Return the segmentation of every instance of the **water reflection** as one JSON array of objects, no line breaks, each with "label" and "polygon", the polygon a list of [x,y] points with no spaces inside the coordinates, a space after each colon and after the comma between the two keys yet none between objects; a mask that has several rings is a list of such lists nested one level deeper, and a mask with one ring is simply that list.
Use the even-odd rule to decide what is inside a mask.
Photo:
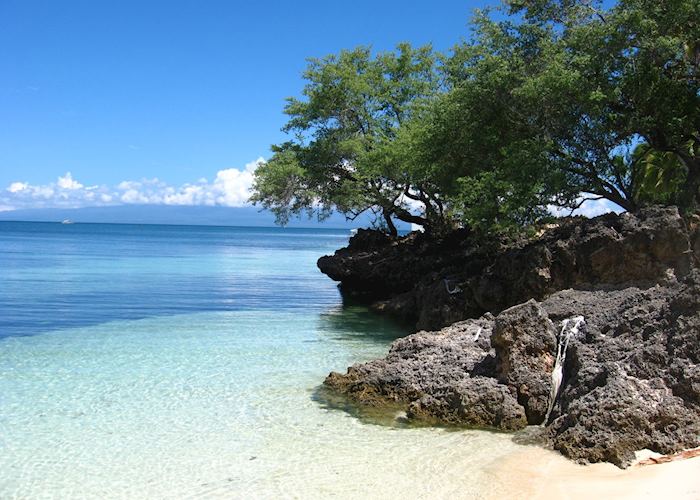
[{"label": "water reflection", "polygon": [[[371,311],[368,307],[345,299],[343,305],[330,309],[319,316],[319,326],[318,330],[321,341],[334,343],[339,349],[353,351],[355,346],[371,344],[386,346],[387,352],[391,342],[410,333],[410,328],[388,316]],[[408,426],[403,410],[406,405],[384,405],[380,407],[370,407],[356,405],[346,397],[335,392],[323,385],[314,388],[311,398],[324,409],[330,411],[341,411],[359,419],[364,423],[395,427],[404,427]],[[332,368],[336,371],[344,372],[347,366],[339,366]],[[369,359],[354,359],[353,362],[363,362]]]},{"label": "water reflection", "polygon": [[407,405],[400,403],[389,403],[379,406],[360,405],[354,402],[346,396],[336,392],[324,385],[319,385],[313,392],[311,398],[322,408],[327,411],[336,412],[343,412],[365,424],[385,426],[397,428],[403,428],[422,427],[427,425],[419,421],[409,421],[406,417],[405,409]]},{"label": "water reflection", "polygon": [[82,224],[70,225],[31,223],[0,223],[0,338],[37,335],[44,332],[111,322],[212,311],[294,310],[319,312],[338,303],[339,293],[334,283],[319,272],[315,266],[318,256],[346,243],[347,233],[315,230],[286,232],[278,229]]},{"label": "water reflection", "polygon": [[346,300],[344,305],[335,307],[321,314],[319,332],[331,340],[372,342],[387,344],[410,333],[410,327],[386,315],[379,314],[372,311],[365,306],[356,304],[349,304]]}]

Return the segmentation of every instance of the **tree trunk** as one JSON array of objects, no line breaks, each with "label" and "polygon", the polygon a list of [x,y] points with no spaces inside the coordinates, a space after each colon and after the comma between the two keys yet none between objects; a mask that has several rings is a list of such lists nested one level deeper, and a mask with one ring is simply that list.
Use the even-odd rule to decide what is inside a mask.
[{"label": "tree trunk", "polygon": [[412,214],[407,210],[400,207],[395,207],[393,214],[398,219],[404,222],[420,225],[423,227],[426,232],[430,232],[432,225],[430,220],[426,218]]},{"label": "tree trunk", "polygon": [[639,208],[634,200],[625,196],[619,192],[616,188],[612,189],[606,189],[602,184],[599,179],[590,179],[592,185],[586,191],[612,202],[625,210],[625,211],[633,213]]},{"label": "tree trunk", "polygon": [[388,211],[383,209],[382,214],[387,225],[388,230],[390,235],[394,237],[398,236],[398,231],[391,217],[392,213]]},{"label": "tree trunk", "polygon": [[683,158],[688,170],[686,181],[679,197],[679,204],[682,211],[689,212],[694,211],[700,207],[700,158]]},{"label": "tree trunk", "polygon": [[632,213],[637,211],[639,207],[635,201],[627,197],[616,192],[612,193],[606,191],[601,195],[608,200],[616,204],[622,208],[626,211]]}]

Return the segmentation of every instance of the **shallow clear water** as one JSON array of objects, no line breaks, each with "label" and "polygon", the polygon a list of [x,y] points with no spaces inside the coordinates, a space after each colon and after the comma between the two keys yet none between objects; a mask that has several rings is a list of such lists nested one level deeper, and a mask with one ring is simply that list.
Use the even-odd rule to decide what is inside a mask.
[{"label": "shallow clear water", "polygon": [[375,425],[319,403],[316,392],[327,372],[385,354],[389,341],[403,333],[402,328],[359,307],[344,306],[334,284],[315,269],[316,258],[347,243],[345,231],[74,224],[0,223],[0,498],[172,498],[191,497],[292,498],[334,497],[339,498],[474,498],[486,492],[495,496],[502,486],[489,472],[489,465],[516,448],[508,436],[482,432]]}]

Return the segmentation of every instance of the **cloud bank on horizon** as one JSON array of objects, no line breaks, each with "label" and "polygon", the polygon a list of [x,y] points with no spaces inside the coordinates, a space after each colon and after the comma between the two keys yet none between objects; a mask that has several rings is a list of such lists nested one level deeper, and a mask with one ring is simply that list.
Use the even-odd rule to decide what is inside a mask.
[{"label": "cloud bank on horizon", "polygon": [[[213,181],[209,181],[205,178],[176,187],[156,178],[135,181],[125,180],[115,186],[97,185],[86,185],[73,178],[69,171],[54,182],[42,185],[35,185],[20,181],[13,182],[0,193],[0,211],[40,208],[77,208],[137,204],[148,205],[209,206],[238,207],[248,205],[254,178],[254,172],[265,159],[260,158],[245,165],[244,169],[230,168],[218,171]],[[612,211],[619,212],[623,210],[606,200],[588,200],[573,214],[593,217]],[[550,207],[550,212],[558,216],[568,215],[570,211]]]},{"label": "cloud bank on horizon", "polygon": [[54,182],[41,185],[35,185],[20,181],[13,182],[0,193],[0,211],[39,208],[76,208],[130,204],[139,204],[195,206],[215,206],[238,207],[247,205],[253,183],[253,176],[256,168],[265,160],[261,157],[245,165],[244,169],[231,168],[219,170],[211,182],[205,178],[179,186],[172,186],[158,178],[124,181],[115,186],[97,185],[87,185],[74,178],[69,171]]}]

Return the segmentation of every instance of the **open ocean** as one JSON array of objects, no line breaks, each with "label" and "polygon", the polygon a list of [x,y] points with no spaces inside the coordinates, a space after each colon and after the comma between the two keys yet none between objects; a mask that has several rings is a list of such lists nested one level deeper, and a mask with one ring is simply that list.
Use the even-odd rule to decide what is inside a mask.
[{"label": "open ocean", "polygon": [[319,386],[330,370],[343,371],[348,365],[384,355],[391,340],[405,333],[404,329],[357,306],[343,306],[336,284],[316,270],[316,259],[346,244],[349,236],[346,230],[0,222],[0,498],[359,498],[474,498],[487,490],[497,496],[499,486],[490,475],[489,466],[516,448],[508,435],[376,423],[330,407],[317,397]]}]

